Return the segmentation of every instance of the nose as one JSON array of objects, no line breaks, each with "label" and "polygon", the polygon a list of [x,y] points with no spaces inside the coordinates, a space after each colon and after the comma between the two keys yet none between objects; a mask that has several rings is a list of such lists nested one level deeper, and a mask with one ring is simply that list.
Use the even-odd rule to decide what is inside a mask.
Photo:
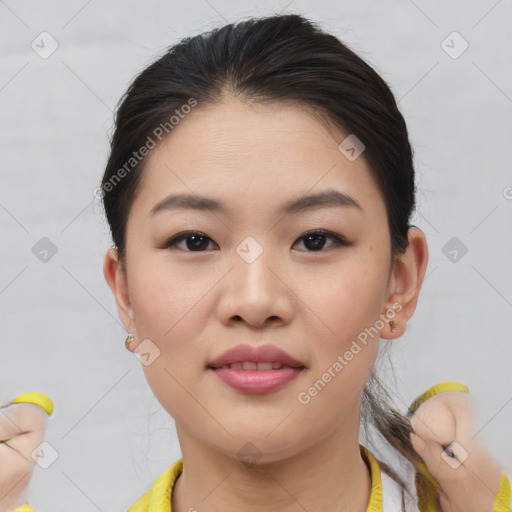
[{"label": "nose", "polygon": [[218,313],[222,322],[226,324],[242,321],[253,327],[262,327],[267,323],[281,325],[290,322],[294,313],[293,294],[292,290],[293,284],[283,265],[278,264],[269,250],[264,250],[255,258],[246,258],[240,250],[232,256],[232,268],[224,281],[218,308]]}]

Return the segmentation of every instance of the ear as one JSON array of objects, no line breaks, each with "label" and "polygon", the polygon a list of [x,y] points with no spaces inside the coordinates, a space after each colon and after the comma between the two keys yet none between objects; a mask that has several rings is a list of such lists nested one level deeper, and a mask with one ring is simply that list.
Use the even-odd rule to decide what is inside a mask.
[{"label": "ear", "polygon": [[104,276],[114,296],[119,316],[126,330],[135,336],[136,332],[133,311],[130,301],[128,285],[126,272],[118,258],[118,250],[114,247],[109,249],[105,255],[103,267]]},{"label": "ear", "polygon": [[388,325],[381,333],[381,337],[387,339],[394,339],[400,337],[406,330],[407,321],[411,318],[416,308],[420,290],[422,285],[428,262],[428,248],[425,235],[422,230],[412,225],[408,231],[408,246],[406,250],[403,254],[399,255],[393,265],[389,282],[387,308],[391,308],[392,305],[397,303],[402,306],[393,319],[396,329],[392,332]]}]

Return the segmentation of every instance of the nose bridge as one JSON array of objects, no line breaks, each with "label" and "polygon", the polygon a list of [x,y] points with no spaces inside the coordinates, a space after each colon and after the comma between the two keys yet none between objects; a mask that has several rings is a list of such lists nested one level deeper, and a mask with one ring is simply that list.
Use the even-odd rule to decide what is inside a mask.
[{"label": "nose bridge", "polygon": [[272,281],[275,277],[268,267],[272,267],[272,262],[273,258],[270,249],[264,246],[263,237],[259,237],[259,241],[253,236],[247,236],[236,248],[234,258],[234,273],[237,281],[237,285],[246,286],[245,292],[250,295],[253,293],[262,293],[269,292],[268,287],[272,287]]}]

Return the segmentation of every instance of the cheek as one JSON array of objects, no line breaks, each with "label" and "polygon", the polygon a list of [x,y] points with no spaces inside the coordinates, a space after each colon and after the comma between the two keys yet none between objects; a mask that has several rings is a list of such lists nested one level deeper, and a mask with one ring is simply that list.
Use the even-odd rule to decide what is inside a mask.
[{"label": "cheek", "polygon": [[[149,364],[143,364],[143,370],[147,381],[157,399],[165,410],[178,422],[186,421],[190,417],[201,417],[201,411],[191,411],[195,403],[188,391],[193,388],[194,381],[199,375],[204,356],[198,343],[201,339],[207,315],[201,302],[194,292],[170,285],[161,279],[156,281],[140,283],[140,287],[133,291],[137,297],[136,314],[137,329],[149,351]],[[197,403],[206,403],[207,399],[196,393]]]},{"label": "cheek", "polygon": [[128,278],[130,285],[130,297],[139,338],[145,343],[146,350],[140,349],[149,354],[147,363],[143,367],[146,378],[156,397],[173,416],[179,417],[179,412],[190,406],[190,396],[184,391],[192,375],[197,376],[198,368],[205,356],[201,351],[205,349],[198,346],[208,320],[208,302],[205,298],[212,286],[211,277],[202,280],[179,271],[169,272],[168,266],[148,258],[144,264],[139,266],[133,264]]},{"label": "cheek", "polygon": [[[207,293],[211,283],[197,279],[197,275],[186,275],[177,268],[169,272],[169,265],[165,261],[147,258],[146,260],[141,259],[141,264],[132,266],[128,279],[130,286],[130,298],[139,335],[152,339],[157,345],[169,343],[172,338],[180,340],[184,338],[180,332],[186,328],[187,338],[193,338],[198,318],[197,310],[201,308],[201,300]],[[194,323],[190,320],[194,316]]]},{"label": "cheek", "polygon": [[[317,277],[316,281],[317,285],[312,287],[308,291],[304,290],[307,305],[316,312],[321,322],[324,342],[322,345],[329,354],[333,349],[341,350],[348,345],[368,328],[375,325],[386,299],[387,283],[387,276],[384,266],[374,257],[372,252],[366,251],[366,257],[359,251],[338,267],[330,270],[325,275]],[[379,330],[383,327],[379,322]]]},{"label": "cheek", "polygon": [[309,333],[309,339],[317,340],[311,352],[313,361],[311,376],[306,387],[302,389],[298,401],[310,417],[323,417],[322,430],[327,424],[334,428],[339,424],[340,419],[352,407],[357,407],[357,399],[364,387],[374,366],[378,350],[380,338],[379,333],[383,326],[380,322],[376,325],[384,303],[386,288],[386,276],[383,272],[383,266],[371,258],[355,258],[350,264],[346,264],[334,277],[331,273],[327,286],[317,286],[317,293],[310,293],[308,306],[318,314],[324,326],[320,332],[317,321]]}]

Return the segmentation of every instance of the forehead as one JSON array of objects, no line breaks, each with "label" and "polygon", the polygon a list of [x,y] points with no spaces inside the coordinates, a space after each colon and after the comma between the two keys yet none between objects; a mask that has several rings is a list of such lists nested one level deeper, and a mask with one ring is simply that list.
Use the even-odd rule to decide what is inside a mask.
[{"label": "forehead", "polygon": [[175,126],[169,136],[149,153],[145,166],[141,199],[148,212],[169,193],[178,192],[218,198],[242,209],[252,206],[259,211],[266,211],[275,204],[276,210],[291,198],[311,193],[334,189],[351,196],[366,210],[365,205],[384,208],[384,204],[364,158],[360,157],[350,162],[337,146],[348,135],[319,121],[312,111],[291,103],[247,104],[232,97],[215,104],[198,106]]},{"label": "forehead", "polygon": [[173,149],[183,145],[188,149],[203,149],[208,152],[207,158],[224,158],[231,161],[245,161],[248,157],[256,155],[261,159],[275,162],[281,159],[308,161],[322,151],[327,151],[337,145],[336,140],[340,134],[326,128],[315,116],[311,107],[290,102],[257,103],[246,103],[230,96],[218,103],[199,106],[181,121],[166,140],[166,145]]}]

